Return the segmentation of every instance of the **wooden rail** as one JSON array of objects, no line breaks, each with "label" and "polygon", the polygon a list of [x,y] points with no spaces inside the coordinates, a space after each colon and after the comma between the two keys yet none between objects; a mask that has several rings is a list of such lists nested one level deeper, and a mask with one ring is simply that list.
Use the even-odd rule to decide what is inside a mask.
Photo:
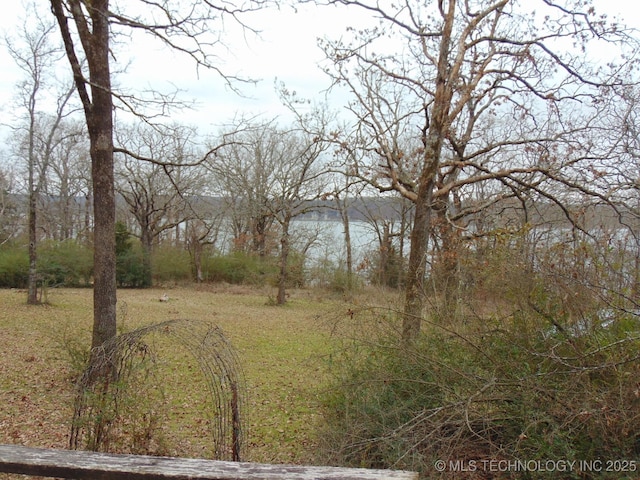
[{"label": "wooden rail", "polygon": [[15,445],[0,445],[0,472],[62,478],[108,480],[133,480],[137,479],[154,480],[166,479],[237,480],[378,480],[386,479],[417,480],[417,473],[402,471],[360,469],[329,467],[276,465],[181,458],[98,453],[96,452],[34,448]]}]

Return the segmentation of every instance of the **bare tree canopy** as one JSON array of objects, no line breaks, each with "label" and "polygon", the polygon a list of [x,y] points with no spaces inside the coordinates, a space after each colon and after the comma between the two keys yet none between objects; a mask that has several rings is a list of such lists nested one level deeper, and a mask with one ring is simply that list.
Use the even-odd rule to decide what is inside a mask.
[{"label": "bare tree canopy", "polygon": [[[116,99],[137,115],[139,111],[137,97],[116,92],[112,85],[112,46],[117,35],[143,31],[173,49],[188,55],[199,67],[212,68],[222,74],[215,62],[215,49],[221,46],[221,24],[228,19],[241,22],[241,13],[263,6],[263,2],[226,2],[219,4],[205,0],[190,2],[155,1],[113,2],[106,0],[50,0],[52,12],[57,21],[78,94],[85,114],[90,142],[94,203],[94,325],[92,346],[96,348],[116,336],[115,202],[114,185],[114,108]],[[151,98],[162,114],[173,99],[161,95]]]},{"label": "bare tree canopy", "polygon": [[[24,76],[18,86],[17,101],[20,106],[19,112],[24,115],[24,120],[12,128],[15,134],[14,140],[17,156],[23,158],[27,171],[29,258],[29,266],[27,303],[32,304],[39,304],[38,293],[37,246],[37,204],[39,195],[46,186],[47,172],[54,156],[54,152],[65,139],[68,133],[60,132],[65,118],[73,112],[71,98],[73,94],[73,85],[56,85],[54,74],[55,64],[62,56],[62,47],[52,39],[56,25],[52,22],[48,23],[38,17],[33,28],[25,23],[20,38],[5,38],[5,43],[12,58]],[[42,106],[48,99],[52,99],[56,110],[49,118],[42,112]],[[35,13],[35,6],[31,3],[27,8],[31,14]]]},{"label": "bare tree canopy", "polygon": [[154,244],[162,233],[175,228],[195,216],[189,200],[197,197],[204,187],[202,173],[193,164],[201,155],[194,143],[195,129],[177,125],[173,125],[158,129],[143,123],[134,127],[126,128],[121,127],[117,136],[120,143],[127,144],[129,149],[154,160],[153,162],[140,161],[127,155],[118,155],[116,163],[116,190],[126,204],[137,225],[136,231],[141,241],[143,252],[143,278],[141,286],[148,287],[152,285],[151,264],[151,255]]},{"label": "bare tree canopy", "polygon": [[[470,213],[511,197],[540,196],[564,208],[567,218],[575,219],[566,207],[568,196],[584,194],[609,202],[606,192],[596,187],[602,161],[614,161],[596,133],[598,124],[621,91],[635,81],[637,42],[633,32],[597,14],[590,2],[520,2],[513,0],[487,2],[451,0],[425,4],[407,1],[385,7],[378,2],[338,0],[327,3],[361,8],[372,14],[376,21],[373,27],[352,32],[351,40],[323,41],[322,46],[331,65],[326,69],[336,85],[346,88],[353,98],[347,107],[355,119],[355,127],[335,137],[350,160],[349,174],[360,178],[382,191],[396,191],[416,204],[405,303],[404,337],[409,340],[419,332],[422,313],[428,241],[436,224],[442,225],[441,241],[455,252],[455,237],[470,225],[461,221]],[[605,47],[610,54],[605,62],[595,54]],[[560,183],[571,193],[558,194]]]},{"label": "bare tree canopy", "polygon": [[[246,243],[250,243],[249,250],[263,258],[267,255],[274,225],[279,227],[279,272],[277,304],[284,304],[286,300],[287,264],[291,247],[290,230],[292,219],[316,207],[313,201],[324,197],[327,193],[326,169],[322,157],[330,144],[321,140],[323,135],[311,135],[298,125],[287,128],[278,127],[276,120],[246,124],[243,129],[233,127],[234,132],[227,135],[226,146],[220,148],[214,161],[210,163],[209,167],[221,189],[231,216],[231,221],[236,247],[241,248]],[[324,123],[320,129],[326,128]]]}]

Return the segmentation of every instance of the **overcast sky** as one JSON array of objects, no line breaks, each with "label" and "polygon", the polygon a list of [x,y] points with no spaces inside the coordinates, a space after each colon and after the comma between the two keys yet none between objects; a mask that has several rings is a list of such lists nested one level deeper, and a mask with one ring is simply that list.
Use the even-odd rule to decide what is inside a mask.
[{"label": "overcast sky", "polygon": [[[177,116],[178,120],[198,125],[203,129],[229,121],[236,113],[261,114],[269,118],[285,112],[277,97],[274,86],[276,79],[285,83],[290,90],[295,90],[302,96],[320,98],[321,92],[329,86],[329,79],[319,70],[318,63],[324,58],[317,46],[317,38],[325,35],[335,39],[345,32],[346,27],[360,22],[364,16],[360,10],[331,7],[318,8],[308,5],[297,8],[268,9],[247,17],[247,24],[260,31],[258,36],[248,33],[242,35],[239,28],[230,25],[225,35],[229,50],[220,48],[221,68],[227,74],[237,74],[259,80],[257,84],[236,84],[245,94],[244,98],[231,91],[216,73],[196,69],[193,61],[182,55],[159,49],[157,43],[137,40],[125,53],[132,56],[126,73],[118,77],[118,82],[127,88],[134,85],[168,90],[173,85],[185,91],[184,99],[197,101],[197,109]],[[10,112],[9,104],[21,75],[2,46],[0,51],[0,113]],[[23,16],[21,2],[5,2],[0,20],[0,31],[13,32]],[[38,0],[42,6],[44,15],[50,14],[47,0]]]},{"label": "overcast sky", "polygon": [[[284,113],[274,89],[274,81],[278,79],[303,96],[319,98],[322,91],[328,87],[328,80],[316,64],[324,58],[317,46],[317,37],[336,38],[343,34],[347,26],[356,26],[365,22],[363,10],[307,5],[298,8],[296,13],[290,8],[264,10],[248,19],[249,24],[261,31],[260,37],[239,35],[238,30],[230,29],[225,39],[230,51],[221,50],[222,69],[229,74],[237,73],[261,80],[256,86],[244,85],[242,89],[248,98],[241,98],[226,87],[216,74],[201,70],[197,72],[193,63],[181,56],[153,48],[145,42],[135,42],[127,52],[131,54],[131,62],[126,74],[118,80],[125,86],[136,85],[163,88],[173,84],[186,91],[185,98],[199,102],[197,111],[176,116],[177,120],[196,125],[204,132],[230,120],[235,113],[262,114],[268,117]],[[8,121],[9,104],[21,75],[4,49],[0,48],[0,113],[4,118],[0,123]],[[640,9],[636,0],[596,0],[601,12],[612,15],[621,13],[621,18],[628,23],[635,22]],[[0,31],[9,32],[21,23],[19,19],[23,14],[22,1],[4,0],[0,24]],[[42,6],[43,15],[50,15],[47,0],[37,0]]]}]

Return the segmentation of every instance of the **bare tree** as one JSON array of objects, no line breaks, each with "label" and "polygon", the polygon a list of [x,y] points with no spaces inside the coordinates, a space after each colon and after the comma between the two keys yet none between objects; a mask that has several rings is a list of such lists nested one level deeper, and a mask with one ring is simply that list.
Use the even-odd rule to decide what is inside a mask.
[{"label": "bare tree", "polygon": [[280,249],[278,289],[276,304],[283,305],[286,301],[286,293],[288,274],[288,262],[291,246],[291,223],[294,218],[316,208],[314,201],[327,196],[327,182],[325,178],[326,171],[322,163],[322,156],[328,145],[317,137],[309,136],[303,132],[283,132],[277,157],[278,161],[273,176],[273,201],[269,204],[280,227]]},{"label": "bare tree", "polygon": [[143,273],[142,286],[147,287],[152,285],[151,257],[154,244],[162,234],[176,228],[196,216],[188,199],[197,195],[203,186],[200,173],[193,164],[200,156],[193,144],[197,131],[179,124],[161,128],[142,124],[130,129],[121,128],[117,135],[119,143],[127,146],[127,151],[134,151],[156,161],[154,163],[137,160],[125,155],[120,155],[120,161],[116,161],[116,190],[120,194],[137,223],[137,232],[141,242],[143,253]]},{"label": "bare tree", "polygon": [[[395,190],[415,204],[403,319],[403,339],[408,342],[419,333],[424,306],[429,240],[437,224],[444,247],[455,254],[457,234],[468,226],[459,222],[471,213],[466,207],[477,210],[506,198],[518,197],[527,191],[560,205],[567,198],[556,195],[561,184],[577,192],[598,194],[576,183],[575,170],[589,171],[584,166],[596,152],[596,146],[588,134],[602,107],[597,102],[603,91],[624,84],[631,71],[633,59],[622,54],[607,67],[586,61],[584,52],[592,45],[603,43],[633,56],[633,41],[628,31],[597,16],[589,2],[558,2],[542,0],[534,4],[514,0],[476,1],[445,0],[430,4],[408,1],[388,6],[364,0],[335,0],[328,3],[358,7],[371,13],[378,25],[355,32],[353,42],[327,41],[322,44],[333,67],[326,69],[336,83],[349,89],[354,100],[347,107],[357,120],[355,133],[338,143],[346,150],[359,150],[365,161],[352,164],[352,172],[381,191]],[[491,198],[474,197],[472,184],[491,184]],[[574,45],[567,45],[566,38],[574,39]],[[545,13],[533,14],[536,6]]]},{"label": "bare tree", "polygon": [[[52,87],[47,85],[54,77],[54,67],[62,53],[61,47],[51,40],[55,27],[53,23],[47,24],[38,16],[33,28],[23,26],[23,36],[21,41],[7,38],[5,42],[9,52],[16,64],[26,76],[19,86],[19,100],[21,109],[24,109],[25,125],[13,129],[23,136],[21,151],[26,161],[28,174],[28,215],[29,263],[27,304],[39,304],[37,284],[38,280],[37,257],[37,206],[40,193],[46,180],[47,171],[55,149],[60,140],[60,127],[63,120],[71,112],[70,103],[74,88],[66,87],[55,99],[55,112],[49,120],[41,111],[41,105]],[[33,3],[30,7],[32,15],[35,11]]]},{"label": "bare tree", "polygon": [[253,245],[253,251],[262,257],[266,256],[268,247],[267,238],[276,234],[271,227],[276,223],[279,227],[279,272],[277,304],[285,304],[289,256],[291,249],[291,221],[297,216],[317,207],[313,202],[327,194],[323,178],[326,171],[321,165],[322,155],[329,144],[322,141],[320,136],[311,136],[299,128],[285,129],[279,128],[274,121],[247,126],[243,131],[229,136],[228,145],[217,152],[217,157],[211,167],[224,186],[228,189],[224,196],[231,199],[235,207],[242,205],[243,209],[236,209],[235,213],[242,211],[246,219],[235,223],[248,225]]},{"label": "bare tree", "polygon": [[218,198],[205,197],[200,197],[191,201],[191,208],[194,213],[194,217],[186,222],[185,233],[185,242],[192,259],[195,272],[195,277],[197,282],[202,282],[204,279],[203,267],[202,263],[204,250],[208,246],[215,248],[219,241],[219,238],[225,222],[227,213],[224,208],[220,208],[220,203]]},{"label": "bare tree", "polygon": [[637,85],[626,85],[615,89],[608,95],[603,95],[602,103],[611,103],[605,114],[598,117],[597,132],[600,147],[603,151],[602,157],[612,158],[613,162],[602,162],[595,158],[590,163],[587,170],[582,173],[585,182],[594,190],[600,192],[611,206],[608,213],[616,219],[619,226],[623,226],[625,230],[613,228],[609,223],[609,229],[615,239],[602,243],[608,245],[619,245],[618,250],[628,257],[609,268],[613,273],[631,284],[629,288],[610,291],[626,292],[636,304],[640,302],[640,257],[636,254],[640,249],[640,118],[637,113],[640,102],[640,91]]},{"label": "bare tree", "polygon": [[[113,118],[114,98],[131,111],[138,112],[137,97],[116,92],[112,89],[111,48],[113,36],[120,33],[144,32],[171,48],[183,53],[195,61],[197,65],[215,70],[222,74],[216,64],[214,47],[222,45],[221,30],[214,25],[224,17],[231,17],[240,22],[240,14],[252,8],[260,7],[263,2],[245,4],[228,2],[219,5],[207,0],[186,3],[164,0],[149,2],[143,0],[110,6],[109,0],[49,0],[58,24],[74,79],[76,88],[83,106],[89,135],[92,166],[94,217],[94,320],[92,347],[98,347],[116,336],[115,216]],[[168,98],[157,95],[152,98],[162,114],[166,109]]]},{"label": "bare tree", "polygon": [[51,205],[46,205],[42,212],[43,223],[48,223],[51,238],[62,241],[71,239],[84,240],[90,236],[85,221],[86,212],[90,207],[85,200],[90,194],[90,172],[89,149],[84,124],[77,120],[63,122],[60,127],[57,144],[49,165],[49,171],[43,192],[51,199]]},{"label": "bare tree", "polygon": [[349,213],[350,207],[353,201],[359,194],[358,189],[353,186],[352,181],[348,174],[343,175],[344,185],[336,181],[332,195],[342,224],[345,246],[345,260],[347,279],[347,289],[351,289],[353,285],[354,266],[353,265],[353,251],[351,237],[351,227]]},{"label": "bare tree", "polygon": [[277,154],[281,137],[277,134],[273,122],[232,126],[230,132],[224,133],[228,140],[221,142],[227,144],[208,165],[222,192],[222,196],[229,214],[233,236],[234,250],[246,250],[257,255],[261,258],[265,258],[271,249],[269,244],[275,219],[270,204],[272,198],[273,174],[277,167]]},{"label": "bare tree", "polygon": [[378,243],[375,261],[374,281],[382,286],[401,287],[403,283],[402,273],[404,269],[404,242],[408,235],[410,222],[413,209],[413,204],[404,198],[395,196],[387,196],[383,197],[362,197],[361,201],[354,207],[364,219],[376,238]]},{"label": "bare tree", "polygon": [[19,217],[15,203],[11,200],[11,195],[13,187],[12,173],[7,169],[0,167],[0,246],[8,242],[20,231],[19,224]]}]

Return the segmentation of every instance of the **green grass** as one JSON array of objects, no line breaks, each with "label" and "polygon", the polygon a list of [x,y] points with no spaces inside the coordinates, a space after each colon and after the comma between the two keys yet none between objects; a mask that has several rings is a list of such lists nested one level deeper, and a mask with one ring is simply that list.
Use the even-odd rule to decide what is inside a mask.
[{"label": "green grass", "polygon": [[[194,286],[169,289],[121,290],[118,294],[119,327],[121,331],[173,319],[190,319],[210,322],[221,328],[238,352],[247,385],[247,396],[244,412],[249,427],[245,460],[275,463],[306,463],[311,461],[316,445],[315,433],[319,415],[319,399],[325,384],[325,358],[331,347],[325,319],[338,314],[345,308],[343,303],[317,299],[309,291],[294,292],[284,307],[268,306],[268,293],[239,287],[200,289]],[[67,448],[72,415],[74,367],[70,352],[77,358],[90,342],[92,315],[92,291],[88,289],[57,289],[48,291],[49,305],[26,306],[26,291],[0,290],[0,349],[3,353],[0,363],[0,443],[14,443],[42,447]],[[182,416],[199,415],[200,392],[188,390],[192,383],[187,373],[193,369],[193,361],[179,355],[165,357],[176,365],[163,369],[176,377],[165,379],[172,406]],[[187,421],[171,421],[165,427],[168,440],[180,442],[178,450],[184,456],[206,456],[206,435]],[[169,302],[160,302],[159,298],[166,292]]]}]

